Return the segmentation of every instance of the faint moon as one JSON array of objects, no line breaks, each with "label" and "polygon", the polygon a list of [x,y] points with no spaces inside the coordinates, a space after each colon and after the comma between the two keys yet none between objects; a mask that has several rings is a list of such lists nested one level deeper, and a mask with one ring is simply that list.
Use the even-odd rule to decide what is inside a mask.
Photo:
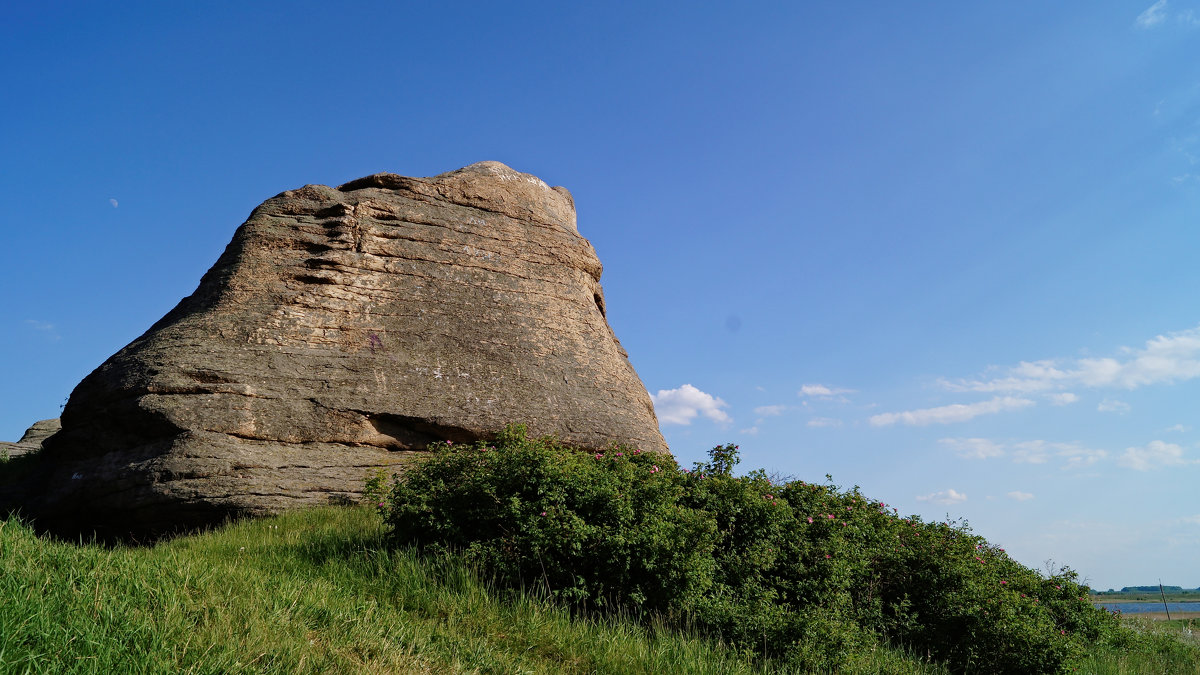
[{"label": "faint moon", "polygon": [[109,199],[109,201],[113,208],[117,208],[118,206],[118,201],[115,199]]}]

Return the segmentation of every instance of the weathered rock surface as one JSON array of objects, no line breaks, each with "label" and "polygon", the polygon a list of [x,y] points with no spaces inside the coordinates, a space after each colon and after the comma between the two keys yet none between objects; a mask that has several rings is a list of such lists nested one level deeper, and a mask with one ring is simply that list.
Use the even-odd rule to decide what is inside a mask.
[{"label": "weathered rock surface", "polygon": [[42,442],[60,430],[61,424],[58,418],[37,421],[25,432],[20,440],[16,442],[0,442],[0,456],[5,456],[9,458],[14,458],[29,453],[39,452],[42,448]]},{"label": "weathered rock surface", "polygon": [[552,434],[588,449],[626,441],[651,451],[667,451],[649,397],[605,319],[600,264],[589,242],[578,234],[571,194],[497,162],[484,162],[428,179],[378,173],[335,188],[315,184],[282,193],[257,207],[192,295],[78,384],[63,411],[62,430],[47,442],[38,474],[23,497],[23,509],[49,530],[98,531],[103,535],[145,537],[215,523],[227,517],[271,512],[357,494],[369,469],[402,465],[434,440],[470,441],[489,436],[510,422],[526,423],[532,435]]}]

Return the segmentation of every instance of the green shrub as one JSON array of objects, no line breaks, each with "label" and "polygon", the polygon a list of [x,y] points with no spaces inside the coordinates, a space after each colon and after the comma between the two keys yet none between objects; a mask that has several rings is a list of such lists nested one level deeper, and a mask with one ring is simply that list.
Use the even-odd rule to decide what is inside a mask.
[{"label": "green shrub", "polygon": [[971,532],[964,523],[925,523],[916,517],[904,517],[859,493],[797,480],[775,485],[761,470],[736,477],[737,445],[715,447],[708,461],[682,470],[671,457],[617,446],[595,453],[577,451],[550,439],[527,439],[523,428],[514,425],[491,442],[465,446],[436,443],[429,458],[395,479],[390,491],[378,489],[394,543],[460,555],[508,587],[537,587],[579,607],[612,608],[710,633],[740,652],[780,659],[803,671],[848,669],[887,642],[962,671],[985,673],[1064,673],[1089,647],[1131,640],[1114,616],[1093,607],[1070,569],[1044,578]]},{"label": "green shrub", "polygon": [[625,448],[592,455],[570,450],[549,439],[527,440],[521,427],[510,427],[492,443],[460,448],[447,443],[435,444],[433,459],[406,473],[392,488],[390,519],[394,541],[459,553],[509,586],[542,587],[571,602],[602,606],[609,604],[658,610],[669,607],[675,598],[701,597],[712,584],[712,556],[705,543],[714,540],[715,528],[709,517],[679,505],[682,490],[677,467],[670,457]]},{"label": "green shrub", "polygon": [[362,503],[369,506],[384,507],[390,498],[391,484],[391,475],[384,469],[380,468],[369,472],[364,482],[364,487],[362,493]]}]

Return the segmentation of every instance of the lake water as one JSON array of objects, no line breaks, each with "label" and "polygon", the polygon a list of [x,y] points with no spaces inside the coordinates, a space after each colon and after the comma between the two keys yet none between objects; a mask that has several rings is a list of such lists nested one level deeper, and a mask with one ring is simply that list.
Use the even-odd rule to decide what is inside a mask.
[{"label": "lake water", "polygon": [[[1162,602],[1115,602],[1113,603],[1094,603],[1099,607],[1109,610],[1119,610],[1124,613],[1164,612],[1164,606]],[[1167,602],[1166,607],[1169,612],[1200,612],[1200,602]]]}]

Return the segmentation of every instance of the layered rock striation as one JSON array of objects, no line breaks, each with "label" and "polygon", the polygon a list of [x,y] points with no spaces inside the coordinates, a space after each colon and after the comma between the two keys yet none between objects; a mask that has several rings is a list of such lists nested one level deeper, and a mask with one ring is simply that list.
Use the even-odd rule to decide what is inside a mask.
[{"label": "layered rock striation", "polygon": [[62,414],[62,430],[47,441],[38,475],[24,497],[24,509],[50,530],[100,532],[103,536],[146,537],[212,524],[228,517],[269,512],[356,495],[371,468],[401,466],[433,441],[467,442],[489,436],[510,422],[525,423],[533,435],[551,434],[587,449],[624,441],[652,451],[667,452],[649,396],[606,320],[599,262],[589,242],[579,235],[570,192],[496,162],[484,162],[428,179],[378,173],[335,188],[315,184],[282,193],[257,207],[192,295],[89,375],[75,388]]},{"label": "layered rock striation", "polygon": [[25,431],[21,439],[16,442],[0,442],[0,457],[12,459],[27,454],[40,452],[43,442],[58,431],[62,427],[58,418],[37,421]]}]

